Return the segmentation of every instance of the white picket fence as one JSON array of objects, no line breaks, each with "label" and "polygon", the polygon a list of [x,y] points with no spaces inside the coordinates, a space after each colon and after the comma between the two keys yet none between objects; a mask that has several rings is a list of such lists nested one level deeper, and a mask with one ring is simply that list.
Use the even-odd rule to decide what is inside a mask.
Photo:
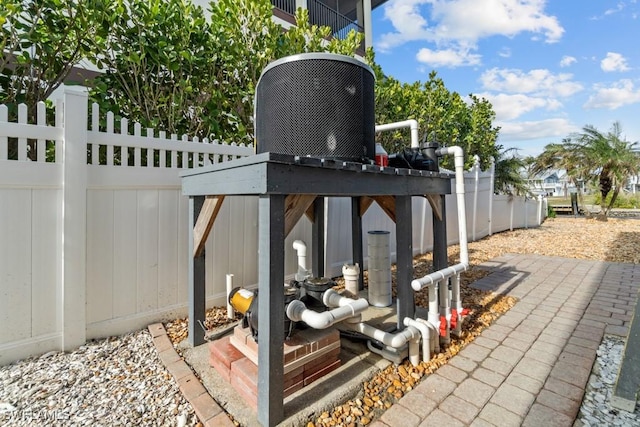
[{"label": "white picket fence", "polygon": [[[45,126],[45,104],[39,104],[36,124],[28,124],[26,107],[20,106],[17,124],[8,122],[7,108],[0,105],[0,325],[0,365],[31,355],[59,349],[69,350],[85,343],[87,339],[125,333],[153,322],[185,315],[187,310],[188,220],[187,198],[181,195],[180,170],[229,160],[253,154],[253,148],[171,135],[134,125],[132,135],[127,120],[115,123],[113,113],[106,113],[106,132],[98,129],[100,113],[94,104],[89,129],[87,95],[68,88],[56,108],[55,126]],[[235,286],[253,286],[257,281],[257,197],[227,197],[206,246],[206,289],[208,306],[225,304],[225,274],[233,273]],[[546,208],[543,202],[503,196],[492,196],[492,174],[475,169],[466,175],[469,240],[474,240],[505,229],[539,225]],[[326,198],[326,276],[340,276],[343,263],[351,261],[350,200],[343,198]],[[432,249],[431,207],[421,198],[414,198],[414,251],[419,254]],[[391,244],[395,253],[395,226],[375,204],[363,218],[365,254],[367,230],[390,230]],[[311,238],[311,223],[304,217],[286,239],[285,272],[294,273],[297,265],[292,240]],[[454,197],[447,197],[448,232],[450,244],[457,241],[456,205]],[[18,159],[8,159],[9,145],[15,141]],[[55,158],[47,161],[47,153],[55,152]]]}]

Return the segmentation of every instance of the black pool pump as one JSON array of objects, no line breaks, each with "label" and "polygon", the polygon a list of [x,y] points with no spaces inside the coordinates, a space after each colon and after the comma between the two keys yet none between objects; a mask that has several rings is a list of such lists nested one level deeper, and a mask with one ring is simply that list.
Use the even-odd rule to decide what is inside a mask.
[{"label": "black pool pump", "polygon": [[426,143],[422,148],[413,147],[411,148],[405,148],[403,151],[389,155],[389,166],[391,167],[413,169],[439,172],[438,159],[435,151],[439,148],[439,144],[435,142]]}]

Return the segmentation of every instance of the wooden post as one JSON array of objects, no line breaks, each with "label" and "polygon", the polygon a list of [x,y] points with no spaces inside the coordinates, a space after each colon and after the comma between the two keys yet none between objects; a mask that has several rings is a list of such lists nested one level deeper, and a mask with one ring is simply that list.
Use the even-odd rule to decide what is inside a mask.
[{"label": "wooden post", "polygon": [[205,305],[205,257],[204,242],[201,249],[196,255],[196,231],[195,226],[204,204],[205,196],[189,197],[189,267],[188,288],[189,308],[189,315],[188,336],[190,345],[194,347],[205,343],[204,337],[205,332],[199,323],[204,324],[206,314]]},{"label": "wooden post", "polygon": [[402,331],[405,327],[404,320],[407,317],[414,319],[415,315],[415,305],[414,292],[410,285],[413,278],[413,256],[412,233],[412,209],[411,196],[395,196],[395,212],[397,217],[403,219],[396,222],[396,254],[397,260],[396,264],[397,268],[396,276],[397,296],[397,328]]},{"label": "wooden post", "polygon": [[325,243],[325,197],[316,197],[313,205],[314,217],[312,228],[312,274],[316,277],[325,277],[325,253],[324,249]]},{"label": "wooden post", "polygon": [[281,195],[260,195],[258,209],[258,223],[259,231],[258,254],[259,291],[258,298],[258,396],[257,418],[261,425],[268,427],[277,425],[284,417],[283,401],[284,395],[284,368],[283,363],[284,323],[284,294],[283,290],[284,278],[284,241],[285,221],[284,208],[285,197]]},{"label": "wooden post", "polygon": [[363,255],[362,232],[362,220],[360,206],[360,197],[351,197],[352,239],[352,256],[354,264],[359,264],[360,270],[358,281],[358,290],[364,290],[363,270],[364,271]]},{"label": "wooden post", "polygon": [[436,197],[440,199],[438,203],[440,215],[437,216],[434,209],[433,222],[433,263],[434,271],[440,270],[446,268],[448,264],[447,251],[447,246],[448,244],[446,232],[446,212],[445,195],[437,195]]}]

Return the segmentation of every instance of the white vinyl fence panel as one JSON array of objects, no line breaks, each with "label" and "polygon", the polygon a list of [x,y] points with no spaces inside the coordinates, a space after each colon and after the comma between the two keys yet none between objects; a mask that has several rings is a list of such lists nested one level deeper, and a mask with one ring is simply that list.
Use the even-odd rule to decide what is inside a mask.
[{"label": "white vinyl fence panel", "polygon": [[[39,104],[35,123],[27,123],[27,108],[20,106],[17,122],[9,122],[7,106],[0,106],[0,323],[0,365],[37,353],[77,347],[90,338],[115,335],[141,328],[150,323],[187,315],[188,201],[181,193],[179,170],[218,163],[253,154],[253,148],[158,132],[124,120],[116,122],[112,113],[105,113],[105,130],[99,128],[101,113],[95,104],[88,115],[87,95],[67,88],[64,101],[56,104],[54,126],[45,125],[45,104]],[[236,286],[251,287],[257,285],[258,198],[254,196],[226,197],[206,246],[206,306],[225,304],[225,276],[231,272]],[[465,179],[469,241],[503,230],[538,225],[544,212],[542,202],[492,195],[492,173],[473,169]],[[349,198],[325,198],[325,276],[340,276],[342,265],[352,261],[351,232],[351,202]],[[413,242],[415,254],[431,251],[433,242],[431,207],[424,197],[413,197]],[[375,203],[363,216],[363,245],[366,266],[368,230],[389,230],[392,256],[395,260],[395,225]],[[310,243],[312,224],[304,215],[285,241],[285,274],[295,274],[298,262],[291,243],[299,239]],[[446,196],[449,244],[459,241],[455,195]]]},{"label": "white vinyl fence panel", "polygon": [[[45,162],[44,152],[49,144],[59,160],[62,136],[61,117],[57,117],[56,126],[44,126],[45,104],[39,103],[37,109],[37,125],[27,125],[27,107],[19,106],[17,123],[8,123],[8,108],[0,105],[0,320],[4,326],[0,330],[0,364],[21,356],[45,352],[60,345],[61,325],[60,257],[62,214],[62,168],[60,162]],[[26,161],[29,140],[36,154],[35,161]],[[17,161],[8,160],[10,143],[17,148]],[[6,351],[7,347],[21,349],[17,354]]]}]

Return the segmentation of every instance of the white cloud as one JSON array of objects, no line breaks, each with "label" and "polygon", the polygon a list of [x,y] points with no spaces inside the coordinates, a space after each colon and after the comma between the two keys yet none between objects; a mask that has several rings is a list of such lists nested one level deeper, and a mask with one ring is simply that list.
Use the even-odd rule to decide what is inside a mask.
[{"label": "white cloud", "polygon": [[522,32],[530,32],[536,34],[543,34],[546,42],[553,43],[560,39],[564,31],[555,17],[544,14],[545,1],[537,0],[457,0],[453,1],[441,0],[432,0],[433,8],[432,19],[438,22],[436,33],[442,39],[462,39],[474,42],[480,38],[498,35],[512,37]]},{"label": "white cloud", "polygon": [[620,2],[619,1],[615,8],[609,9],[604,12],[604,15],[611,15],[620,12],[624,9],[625,6],[624,3]]},{"label": "white cloud", "polygon": [[525,73],[521,70],[517,69],[502,69],[494,68],[486,71],[481,75],[480,79],[485,89],[493,91],[513,93],[522,93],[533,94],[537,96],[563,97],[567,97],[576,93],[582,90],[583,86],[579,83],[572,80],[573,75],[566,73],[554,74],[545,69],[535,69]]},{"label": "white cloud", "polygon": [[433,67],[453,67],[473,65],[479,65],[481,62],[481,56],[476,54],[471,54],[470,52],[466,51],[447,49],[434,51],[427,48],[421,48],[416,55],[416,58],[419,62],[427,64]]},{"label": "white cloud", "polygon": [[519,141],[553,137],[560,139],[580,129],[569,122],[569,120],[562,118],[554,118],[545,120],[537,121],[505,122],[496,122],[496,125],[501,127],[500,136],[500,141]]},{"label": "white cloud", "polygon": [[[592,16],[590,19],[595,21],[599,20],[604,19],[609,16],[620,13],[624,10],[626,6],[624,2],[622,1],[618,1],[615,7],[613,8],[606,9],[601,15]],[[637,3],[635,2],[637,1],[633,0],[629,3]]]},{"label": "white cloud", "polygon": [[499,56],[504,58],[508,58],[511,57],[511,50],[508,48],[507,47],[503,47],[498,53]]},{"label": "white cloud", "polygon": [[424,17],[420,10],[421,5],[430,3],[430,0],[392,0],[384,5],[384,17],[391,22],[396,32],[383,34],[375,47],[383,52],[409,41],[430,39],[428,27],[428,22]]},{"label": "white cloud", "polygon": [[613,110],[626,105],[640,103],[640,88],[636,88],[631,80],[627,79],[623,79],[614,83],[610,86],[598,85],[594,86],[595,92],[587,101],[583,107],[587,109],[594,109],[603,108]]},{"label": "white cloud", "polygon": [[577,60],[575,57],[571,56],[566,56],[565,54],[561,60],[559,65],[564,68],[569,66],[572,64],[577,62]]},{"label": "white cloud", "polygon": [[620,72],[629,70],[626,60],[621,54],[613,52],[607,52],[606,58],[602,59],[600,64],[603,71],[608,72],[620,71]]},{"label": "white cloud", "polygon": [[533,36],[542,35],[547,43],[557,42],[562,36],[564,30],[555,16],[544,14],[545,1],[541,0],[391,0],[384,5],[384,15],[392,24],[396,31],[382,35],[376,46],[379,50],[384,51],[410,41],[422,40],[434,43],[439,46],[456,45],[474,49],[479,39],[498,35],[513,37],[523,32],[531,32]]},{"label": "white cloud", "polygon": [[484,94],[476,94],[479,96],[485,98],[490,101],[496,116],[497,121],[513,120],[528,112],[541,108],[547,110],[557,110],[563,106],[557,99],[529,96],[522,94]]}]

